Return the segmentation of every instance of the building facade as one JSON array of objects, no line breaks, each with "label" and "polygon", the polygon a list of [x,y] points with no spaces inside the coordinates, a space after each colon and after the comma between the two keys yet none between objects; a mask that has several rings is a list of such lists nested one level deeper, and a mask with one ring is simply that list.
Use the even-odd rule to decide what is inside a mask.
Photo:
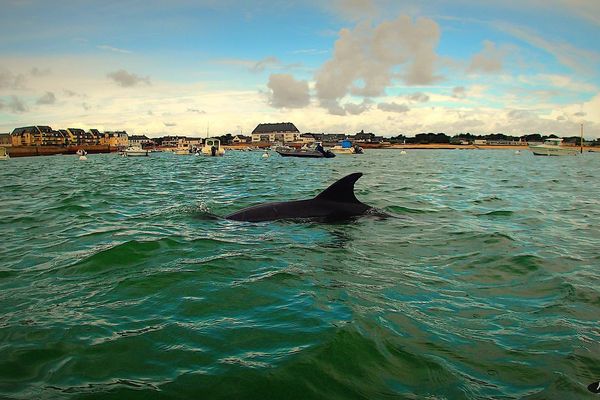
[{"label": "building facade", "polygon": [[286,122],[284,123],[264,123],[257,126],[252,133],[252,142],[295,142],[300,140],[300,133],[293,123]]},{"label": "building facade", "polygon": [[129,141],[128,134],[124,131],[109,131],[103,133],[100,140],[100,144],[104,145],[108,145],[112,147],[125,148],[129,146]]},{"label": "building facade", "polygon": [[68,128],[65,130],[60,130],[65,136],[65,141],[67,145],[94,145],[99,143],[99,138],[97,138],[90,132],[86,132],[82,129],[78,128]]},{"label": "building facade", "polygon": [[59,131],[54,131],[50,126],[31,126],[25,127],[15,128],[11,134],[11,145],[16,146],[61,146],[65,144],[65,138],[63,133]]}]

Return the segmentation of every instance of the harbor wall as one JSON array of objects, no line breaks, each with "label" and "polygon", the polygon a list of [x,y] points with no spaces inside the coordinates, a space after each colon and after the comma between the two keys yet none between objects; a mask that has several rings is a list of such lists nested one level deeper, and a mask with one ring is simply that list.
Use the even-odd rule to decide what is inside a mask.
[{"label": "harbor wall", "polygon": [[80,148],[91,154],[116,152],[118,148],[113,146],[105,145],[79,145],[77,146],[12,146],[6,148],[7,152],[11,158],[16,157],[43,156],[62,154],[75,154]]}]

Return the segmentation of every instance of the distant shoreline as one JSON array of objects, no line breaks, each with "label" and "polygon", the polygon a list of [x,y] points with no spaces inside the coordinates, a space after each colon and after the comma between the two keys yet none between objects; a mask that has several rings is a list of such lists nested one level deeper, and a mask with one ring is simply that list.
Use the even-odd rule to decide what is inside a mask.
[{"label": "distant shoreline", "polygon": [[[391,144],[369,143],[359,143],[355,143],[367,150],[372,149],[424,150],[453,150],[457,149],[462,150],[527,150],[529,149],[528,145],[480,145],[428,144]],[[225,145],[224,148],[233,150],[255,146],[258,144],[250,143],[245,144]],[[584,151],[600,152],[600,147],[583,146]],[[265,143],[260,143],[259,147],[265,147]],[[579,146],[570,146],[575,148],[579,149]]]}]

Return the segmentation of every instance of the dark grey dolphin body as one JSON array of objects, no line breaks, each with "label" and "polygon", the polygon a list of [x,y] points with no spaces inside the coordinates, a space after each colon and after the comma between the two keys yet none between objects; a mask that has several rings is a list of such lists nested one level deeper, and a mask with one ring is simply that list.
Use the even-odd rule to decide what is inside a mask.
[{"label": "dark grey dolphin body", "polygon": [[353,173],[335,182],[313,199],[285,202],[267,203],[249,207],[236,212],[225,217],[226,219],[238,221],[257,222],[287,219],[299,219],[312,218],[328,220],[340,220],[363,214],[372,207],[360,202],[354,194],[354,184],[361,177],[363,173]]}]

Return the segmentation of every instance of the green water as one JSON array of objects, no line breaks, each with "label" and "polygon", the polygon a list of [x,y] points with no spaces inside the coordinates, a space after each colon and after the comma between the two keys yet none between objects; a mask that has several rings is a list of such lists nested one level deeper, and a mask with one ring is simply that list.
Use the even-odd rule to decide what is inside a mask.
[{"label": "green water", "polygon": [[[222,159],[155,154],[148,158],[122,158],[115,155],[90,155],[85,163],[71,156],[12,159],[0,164],[0,398],[17,399],[105,398],[114,399],[285,399],[494,398],[569,399],[596,398],[585,387],[600,378],[600,266],[600,153],[574,157],[537,158],[528,153],[516,155],[511,151],[415,151],[371,150],[360,156],[340,156],[330,160],[303,160],[229,151]],[[371,214],[346,223],[282,222],[251,224],[212,218],[261,202],[310,198],[341,176],[358,171],[365,173],[355,186],[358,199],[391,215],[385,219]]]}]

